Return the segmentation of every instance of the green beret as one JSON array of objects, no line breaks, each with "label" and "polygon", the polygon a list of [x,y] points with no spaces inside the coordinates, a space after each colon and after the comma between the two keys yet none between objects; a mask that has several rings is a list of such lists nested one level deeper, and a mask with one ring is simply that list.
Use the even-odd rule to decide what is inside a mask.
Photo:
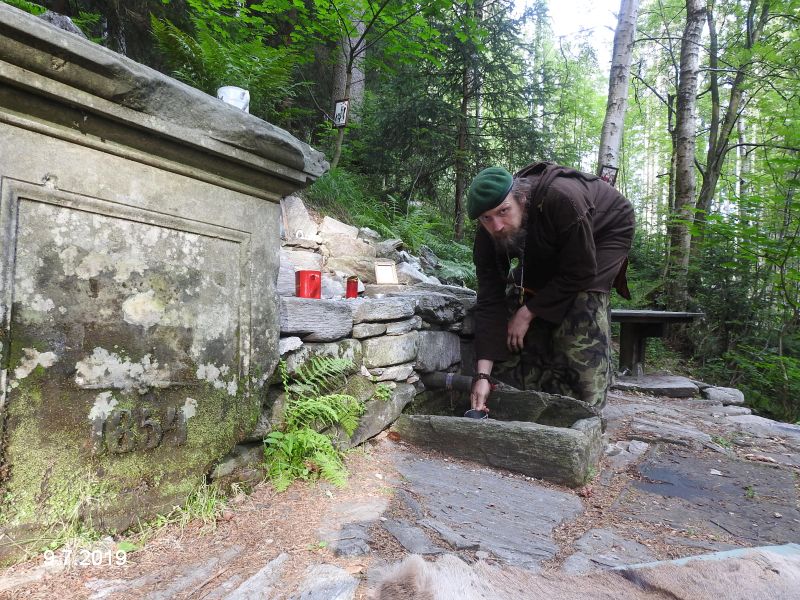
[{"label": "green beret", "polygon": [[488,210],[495,208],[506,198],[512,187],[513,177],[507,170],[501,167],[490,167],[481,171],[472,181],[467,192],[467,212],[470,219],[475,219]]}]

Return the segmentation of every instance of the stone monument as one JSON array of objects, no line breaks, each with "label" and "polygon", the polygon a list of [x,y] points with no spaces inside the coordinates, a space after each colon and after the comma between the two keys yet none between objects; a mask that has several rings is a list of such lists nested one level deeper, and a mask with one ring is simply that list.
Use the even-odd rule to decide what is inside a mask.
[{"label": "stone monument", "polygon": [[0,563],[24,545],[41,544],[66,526],[118,531],[184,501],[213,465],[253,428],[260,413],[262,386],[276,365],[279,332],[275,288],[278,269],[280,198],[310,183],[328,168],[323,156],[284,131],[201,92],[5,4],[0,7],[0,411]]}]

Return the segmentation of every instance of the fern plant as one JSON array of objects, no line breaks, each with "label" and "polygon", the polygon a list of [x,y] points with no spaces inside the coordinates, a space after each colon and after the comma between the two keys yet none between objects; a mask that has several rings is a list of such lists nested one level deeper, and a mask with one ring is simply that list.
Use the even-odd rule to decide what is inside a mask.
[{"label": "fern plant", "polygon": [[43,14],[48,9],[39,3],[26,0],[4,0],[4,2],[10,5],[25,11],[32,14],[37,15]]},{"label": "fern plant", "polygon": [[158,46],[166,59],[172,75],[182,81],[213,95],[221,85],[233,85],[248,89],[251,97],[250,112],[272,122],[279,121],[278,106],[293,96],[292,73],[296,60],[289,49],[268,47],[258,37],[242,40],[220,35],[209,28],[208,24],[198,18],[194,18],[195,34],[191,35],[183,31],[166,19],[160,20],[153,16],[151,20],[151,27]]},{"label": "fern plant", "polygon": [[390,401],[392,397],[393,393],[393,389],[388,385],[384,383],[378,383],[376,387],[374,392],[373,397],[386,402]]},{"label": "fern plant", "polygon": [[265,458],[268,475],[277,491],[284,491],[295,479],[310,480],[322,478],[338,486],[344,485],[347,477],[340,450],[335,447],[330,436],[325,433],[337,425],[349,435],[355,431],[364,408],[364,404],[352,396],[338,392],[346,382],[346,373],[354,366],[350,360],[328,357],[314,357],[303,365],[290,377],[284,361],[279,365],[285,396],[284,424],[281,429],[271,432],[265,439]]}]

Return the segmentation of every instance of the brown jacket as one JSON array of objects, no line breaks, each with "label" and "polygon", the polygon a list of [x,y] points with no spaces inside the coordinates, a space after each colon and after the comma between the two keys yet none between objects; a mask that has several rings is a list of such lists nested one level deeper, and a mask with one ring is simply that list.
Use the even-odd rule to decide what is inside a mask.
[{"label": "brown jacket", "polygon": [[[536,163],[521,170],[514,176],[531,178],[533,184],[528,206],[527,233],[524,261],[524,287],[534,292],[526,295],[526,305],[536,317],[558,324],[571,306],[576,294],[582,291],[610,292],[612,285],[625,297],[629,298],[625,276],[626,259],[632,242],[634,229],[634,213],[630,202],[615,189],[595,176],[550,163]],[[478,282],[478,294],[476,311],[476,359],[503,360],[507,358],[506,333],[508,318],[505,291],[510,266],[508,256],[497,253],[490,235],[480,226],[475,239],[473,254]]]}]

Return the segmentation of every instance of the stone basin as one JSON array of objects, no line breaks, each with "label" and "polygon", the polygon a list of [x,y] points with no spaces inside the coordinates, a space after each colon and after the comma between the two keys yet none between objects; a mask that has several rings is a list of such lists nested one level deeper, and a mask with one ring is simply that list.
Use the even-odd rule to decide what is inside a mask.
[{"label": "stone basin", "polygon": [[436,450],[456,458],[470,460],[493,467],[506,469],[559,484],[574,487],[585,485],[597,472],[603,448],[601,418],[589,407],[572,399],[533,391],[505,390],[490,397],[491,419],[472,419],[461,416],[468,407],[466,396],[442,391],[428,391],[410,406],[411,414],[401,414],[391,430],[407,443]]}]

